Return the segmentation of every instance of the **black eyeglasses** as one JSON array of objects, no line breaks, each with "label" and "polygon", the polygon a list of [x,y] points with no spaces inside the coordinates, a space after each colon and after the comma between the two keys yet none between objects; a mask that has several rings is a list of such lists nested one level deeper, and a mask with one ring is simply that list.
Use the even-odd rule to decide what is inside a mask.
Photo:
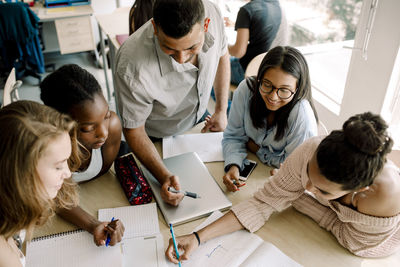
[{"label": "black eyeglasses", "polygon": [[291,96],[296,93],[294,92],[289,89],[285,88],[278,88],[272,85],[272,83],[266,81],[262,81],[260,84],[259,88],[260,92],[265,94],[269,94],[274,90],[276,89],[277,90],[277,94],[280,99],[287,99],[291,97]]}]

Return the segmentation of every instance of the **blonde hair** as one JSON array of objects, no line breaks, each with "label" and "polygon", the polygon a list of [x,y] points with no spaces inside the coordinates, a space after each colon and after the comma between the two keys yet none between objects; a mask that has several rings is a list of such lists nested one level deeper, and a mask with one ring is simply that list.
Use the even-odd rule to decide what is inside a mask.
[{"label": "blonde hair", "polygon": [[64,133],[68,133],[71,137],[72,151],[68,163],[72,172],[80,166],[79,151],[77,144],[76,122],[67,115],[60,113],[52,108],[30,101],[20,101],[9,104],[0,110],[0,212],[0,234],[7,239],[22,229],[26,229],[29,238],[35,225],[43,224],[54,212],[55,208],[70,208],[78,204],[78,197],[75,184],[71,178],[65,180],[55,199],[49,199],[37,171],[38,160],[42,157],[49,143]]}]

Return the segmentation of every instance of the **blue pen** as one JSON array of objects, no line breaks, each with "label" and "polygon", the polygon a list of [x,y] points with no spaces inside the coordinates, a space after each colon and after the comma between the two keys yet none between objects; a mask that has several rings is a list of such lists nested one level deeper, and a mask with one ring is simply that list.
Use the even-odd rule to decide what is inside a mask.
[{"label": "blue pen", "polygon": [[[108,234],[107,235],[106,244],[105,244],[107,248],[111,240],[111,236]],[[112,217],[111,222],[115,221],[114,220],[114,217]]]},{"label": "blue pen", "polygon": [[[179,256],[178,250],[174,234],[172,224],[168,224],[170,225],[170,230],[172,237],[173,242],[176,254],[177,259],[179,260]],[[179,267],[181,267],[181,262],[179,261]]]}]

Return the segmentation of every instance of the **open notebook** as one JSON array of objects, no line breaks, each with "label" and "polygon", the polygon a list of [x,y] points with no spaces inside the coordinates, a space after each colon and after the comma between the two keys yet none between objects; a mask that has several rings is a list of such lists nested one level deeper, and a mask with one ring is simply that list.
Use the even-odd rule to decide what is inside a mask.
[{"label": "open notebook", "polygon": [[[193,252],[188,261],[183,261],[183,266],[197,267],[210,266],[227,266],[231,267],[238,266],[254,267],[259,266],[290,267],[298,267],[302,266],[286,255],[271,243],[263,241],[260,237],[245,230],[240,230],[227,235],[224,235],[210,240],[202,244]],[[196,231],[204,227],[219,218],[223,213],[216,211],[194,230]]]},{"label": "open notebook", "polygon": [[52,235],[34,239],[27,246],[26,267],[55,267],[53,266],[62,267],[113,266],[117,267],[122,266],[166,266],[164,254],[163,238],[159,231],[157,211],[155,202],[145,205],[106,209],[99,210],[99,220],[106,221],[110,221],[112,217],[119,219],[124,223],[125,229],[124,237],[121,243],[114,246],[104,247],[106,246],[98,247],[94,244],[92,235],[85,231],[80,230]]}]

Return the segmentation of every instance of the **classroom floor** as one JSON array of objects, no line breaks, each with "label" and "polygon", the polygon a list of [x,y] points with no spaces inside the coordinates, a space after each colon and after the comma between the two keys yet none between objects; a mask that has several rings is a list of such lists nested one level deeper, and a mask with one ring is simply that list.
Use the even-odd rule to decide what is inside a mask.
[{"label": "classroom floor", "polygon": [[[104,95],[107,96],[106,89],[104,73],[103,69],[97,67],[94,55],[90,52],[83,52],[81,53],[76,53],[72,54],[62,55],[58,53],[52,53],[44,54],[45,64],[55,64],[56,69],[66,64],[76,64],[90,72],[96,78],[103,90]],[[41,103],[40,96],[40,91],[38,79],[28,76],[21,79],[23,83],[18,91],[20,99],[37,101]],[[45,73],[41,75],[43,80],[49,73]],[[3,95],[1,90],[0,97],[0,102],[2,102]],[[109,80],[111,77],[111,70],[108,70]]]}]

